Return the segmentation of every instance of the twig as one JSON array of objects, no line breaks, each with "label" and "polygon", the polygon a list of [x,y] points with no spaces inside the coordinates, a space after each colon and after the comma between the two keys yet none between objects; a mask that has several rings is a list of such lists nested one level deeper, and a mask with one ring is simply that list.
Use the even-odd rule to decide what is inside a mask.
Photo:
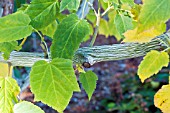
[{"label": "twig", "polygon": [[99,28],[101,15],[100,14],[100,9],[99,0],[98,1],[98,12],[96,14],[97,22],[96,20],[96,25],[92,39],[89,46],[92,47],[94,45],[97,35]]},{"label": "twig", "polygon": [[93,3],[92,5],[89,1],[88,4],[95,14],[97,18],[98,13],[97,15],[97,13],[93,6]]},{"label": "twig", "polygon": [[50,57],[48,47],[45,41],[43,36],[38,32],[40,31],[38,31],[35,29],[34,29],[36,33],[40,36],[41,40],[41,42],[40,46],[41,46],[43,50],[46,58],[46,55],[49,59]]},{"label": "twig", "polygon": [[20,45],[18,46],[22,47],[26,41],[27,39],[27,37],[25,37],[22,41]]},{"label": "twig", "polygon": [[92,47],[94,45],[97,35],[99,27],[99,26],[96,25],[92,39],[89,46]]},{"label": "twig", "polygon": [[113,6],[109,6],[101,15],[103,17],[109,10],[115,8]]}]

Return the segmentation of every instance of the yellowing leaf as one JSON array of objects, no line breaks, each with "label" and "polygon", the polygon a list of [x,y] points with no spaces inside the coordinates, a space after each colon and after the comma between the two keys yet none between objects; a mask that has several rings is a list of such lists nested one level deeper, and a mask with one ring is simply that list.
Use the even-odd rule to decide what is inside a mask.
[{"label": "yellowing leaf", "polygon": [[144,0],[142,10],[141,8],[141,13],[140,13],[138,22],[140,23],[138,27],[138,32],[141,32],[148,29],[153,28],[151,27],[155,26],[159,27],[159,23],[165,23],[170,17],[170,0]]},{"label": "yellowing leaf", "polygon": [[[8,71],[9,71],[8,66],[8,64],[4,63],[0,63],[0,77],[4,77],[8,76]],[[10,72],[9,75],[13,76],[12,75],[12,67],[13,69],[12,65],[10,68]]]},{"label": "yellowing leaf", "polygon": [[163,85],[161,89],[155,94],[154,99],[154,103],[156,107],[160,108],[163,113],[169,113],[170,111],[170,95],[169,97],[170,91],[170,84],[168,85]]},{"label": "yellowing leaf", "polygon": [[157,74],[161,68],[165,66],[166,67],[168,66],[169,60],[169,55],[165,52],[160,52],[153,50],[151,52],[147,53],[147,54],[144,58],[140,65],[139,64],[138,73],[139,77],[143,83],[144,81],[144,80],[150,77],[154,74]]},{"label": "yellowing leaf", "polygon": [[0,77],[0,113],[12,113],[13,108],[14,104],[18,102],[17,97],[15,97],[19,94],[20,90],[20,89],[16,81],[11,77],[6,77],[4,78]]},{"label": "yellowing leaf", "polygon": [[110,29],[107,21],[108,20],[102,19],[100,20],[99,33],[99,34],[106,35],[104,36],[108,37],[110,33]]},{"label": "yellowing leaf", "polygon": [[124,34],[125,37],[124,42],[140,42],[138,43],[148,42],[155,37],[163,33],[166,28],[166,25],[164,24],[162,24],[158,27],[160,28],[154,27],[153,27],[150,29],[144,31],[138,34],[137,32],[137,28],[136,28],[133,30],[129,30],[126,32]]},{"label": "yellowing leaf", "polygon": [[140,13],[141,7],[141,5],[134,4],[136,5],[131,9],[131,13],[133,14],[133,18],[134,20],[138,20],[138,17]]}]

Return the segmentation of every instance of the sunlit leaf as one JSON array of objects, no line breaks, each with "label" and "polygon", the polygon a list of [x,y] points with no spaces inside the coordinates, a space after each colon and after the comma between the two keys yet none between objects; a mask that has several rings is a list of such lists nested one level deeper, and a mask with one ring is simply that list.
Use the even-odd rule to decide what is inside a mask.
[{"label": "sunlit leaf", "polygon": [[0,101],[1,99],[0,104],[0,113],[12,113],[14,104],[18,102],[17,95],[19,94],[20,90],[20,89],[17,83],[13,78],[9,77],[0,77]]},{"label": "sunlit leaf", "polygon": [[31,21],[28,15],[21,13],[16,13],[0,18],[0,43],[3,42],[8,42],[18,40],[28,36],[31,34],[33,29],[32,26],[29,25],[30,21]]},{"label": "sunlit leaf", "polygon": [[14,109],[14,113],[44,113],[44,111],[42,109],[35,105],[30,102],[24,101],[22,102],[21,102],[17,104],[15,104]]},{"label": "sunlit leaf", "polygon": [[[12,69],[13,69],[13,66],[10,66],[10,73],[9,73],[9,67],[8,67],[8,64],[5,63],[0,63],[0,77],[7,77],[7,76],[12,76]],[[10,74],[8,75],[8,74]]]}]

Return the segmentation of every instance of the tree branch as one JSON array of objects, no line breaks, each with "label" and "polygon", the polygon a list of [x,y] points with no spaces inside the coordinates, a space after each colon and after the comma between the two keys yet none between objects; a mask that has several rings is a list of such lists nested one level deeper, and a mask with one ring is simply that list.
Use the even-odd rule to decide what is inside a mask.
[{"label": "tree branch", "polygon": [[[92,65],[95,63],[105,61],[121,60],[126,59],[138,57],[146,55],[146,53],[150,51],[151,50],[164,50],[168,48],[167,45],[170,46],[170,33],[165,33],[167,34],[163,34],[153,39],[151,42],[139,44],[140,43],[133,43],[117,44],[100,46],[88,47],[79,48],[76,52],[73,59],[73,63],[76,64],[82,64],[85,62],[86,62]],[[11,65],[13,66],[17,66],[32,67],[33,64],[38,61],[41,60],[49,61],[49,60],[44,58],[44,54],[42,53],[38,53],[20,52],[15,52],[15,51],[11,53],[9,60],[5,61],[3,58],[2,53],[0,53],[0,62],[9,63],[13,64]]]}]

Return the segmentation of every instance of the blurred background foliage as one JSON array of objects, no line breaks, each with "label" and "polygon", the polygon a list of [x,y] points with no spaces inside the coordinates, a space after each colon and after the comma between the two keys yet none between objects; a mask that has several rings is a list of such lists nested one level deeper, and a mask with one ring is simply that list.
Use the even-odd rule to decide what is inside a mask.
[{"label": "blurred background foliage", "polygon": [[[163,69],[158,75],[149,78],[143,85],[136,74],[138,66],[142,58],[136,58],[132,59],[119,61],[102,62],[96,64],[90,68],[85,70],[93,70],[99,77],[98,84],[97,82],[97,87],[92,97],[91,101],[88,100],[87,96],[83,90],[81,93],[75,93],[69,105],[65,111],[65,113],[161,113],[161,111],[154,106],[153,101],[154,95],[161,87],[163,85],[168,83],[169,72],[168,71],[169,67]],[[120,43],[124,37],[120,35],[120,33],[116,29],[116,25],[112,23],[114,23],[114,19],[117,12],[111,11],[110,13],[102,18],[99,29],[99,33],[96,41],[94,45],[111,45],[116,43]],[[14,77],[22,88],[22,93],[20,94],[20,98],[26,100],[30,101],[41,107],[46,113],[56,113],[56,111],[40,102],[33,102],[34,95],[30,92],[29,81],[29,76],[30,68],[24,67],[14,67]],[[40,46],[40,37],[34,32],[27,40],[23,47],[21,51],[30,52],[43,52]],[[91,10],[86,18],[90,24],[91,34],[92,35],[94,30],[96,18],[94,12]],[[18,10],[21,6],[24,7],[23,4],[30,3],[30,0],[14,0],[14,12]],[[87,36],[81,46],[81,47],[89,45],[91,36]],[[47,43],[48,47],[50,47],[52,39],[46,36],[45,40]],[[101,6],[103,11],[107,8],[107,4],[101,0]],[[69,13],[68,11],[64,11],[58,21],[60,21],[66,16],[64,15]],[[120,7],[125,10],[131,8],[125,5]],[[97,8],[97,0],[94,3],[94,8]],[[140,4],[142,0],[135,0],[136,3]],[[140,8],[140,5],[136,5],[136,9]],[[134,10],[134,13],[138,14],[137,10]],[[170,22],[167,22],[168,29],[170,25],[169,24]],[[127,13],[126,11],[121,13]],[[21,43],[21,41],[18,42]]]}]

